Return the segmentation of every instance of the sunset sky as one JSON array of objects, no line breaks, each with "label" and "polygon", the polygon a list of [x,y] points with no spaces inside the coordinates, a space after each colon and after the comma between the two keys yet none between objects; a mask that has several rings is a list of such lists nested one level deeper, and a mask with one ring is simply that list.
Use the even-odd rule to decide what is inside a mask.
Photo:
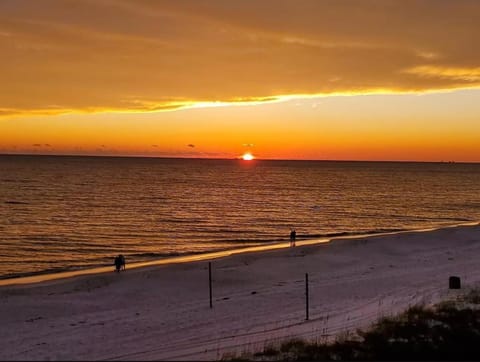
[{"label": "sunset sky", "polygon": [[480,1],[474,0],[362,0],[201,0],[160,1],[156,0],[0,0],[0,153],[70,154],[233,158],[250,151],[256,158],[277,159],[465,161],[480,162]]}]

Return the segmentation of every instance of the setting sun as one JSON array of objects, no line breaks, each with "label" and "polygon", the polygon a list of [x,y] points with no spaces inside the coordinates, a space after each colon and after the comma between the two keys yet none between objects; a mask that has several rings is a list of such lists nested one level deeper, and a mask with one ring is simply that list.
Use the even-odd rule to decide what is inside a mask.
[{"label": "setting sun", "polygon": [[242,157],[243,160],[249,161],[254,159],[254,156],[250,153],[245,153]]}]

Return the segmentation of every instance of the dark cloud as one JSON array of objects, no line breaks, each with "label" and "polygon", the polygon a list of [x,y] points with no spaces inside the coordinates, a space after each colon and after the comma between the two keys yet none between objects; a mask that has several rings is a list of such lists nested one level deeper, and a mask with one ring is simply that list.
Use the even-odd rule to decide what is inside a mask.
[{"label": "dark cloud", "polygon": [[193,144],[189,144],[186,146],[193,148],[195,148],[195,145]]},{"label": "dark cloud", "polygon": [[200,101],[268,101],[282,95],[426,91],[444,89],[480,87],[480,47],[475,45],[480,33],[480,2],[471,0],[425,0],[421,1],[373,0],[318,1],[314,0],[252,0],[116,1],[104,0],[76,2],[74,8],[68,0],[20,0],[0,2],[0,76],[4,92],[0,92],[0,116],[24,113],[56,114],[70,111],[93,112],[110,110],[136,112],[172,110]]}]

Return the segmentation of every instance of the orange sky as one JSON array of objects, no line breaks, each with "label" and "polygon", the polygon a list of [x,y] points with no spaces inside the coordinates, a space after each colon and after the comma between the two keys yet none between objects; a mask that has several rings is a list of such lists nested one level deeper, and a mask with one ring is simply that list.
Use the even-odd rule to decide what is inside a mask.
[{"label": "orange sky", "polygon": [[473,0],[376,1],[276,0],[211,1],[43,0],[4,0],[0,5],[0,153],[135,155],[178,157],[237,157],[249,150],[258,158],[454,161],[480,161],[480,49],[476,44],[480,34],[480,2]]}]

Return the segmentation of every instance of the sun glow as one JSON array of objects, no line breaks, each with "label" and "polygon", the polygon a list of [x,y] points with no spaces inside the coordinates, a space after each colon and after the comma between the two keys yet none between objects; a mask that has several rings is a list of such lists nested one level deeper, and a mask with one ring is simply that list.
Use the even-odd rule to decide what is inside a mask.
[{"label": "sun glow", "polygon": [[250,161],[254,159],[254,156],[250,153],[245,153],[242,157],[242,159],[246,161]]}]

